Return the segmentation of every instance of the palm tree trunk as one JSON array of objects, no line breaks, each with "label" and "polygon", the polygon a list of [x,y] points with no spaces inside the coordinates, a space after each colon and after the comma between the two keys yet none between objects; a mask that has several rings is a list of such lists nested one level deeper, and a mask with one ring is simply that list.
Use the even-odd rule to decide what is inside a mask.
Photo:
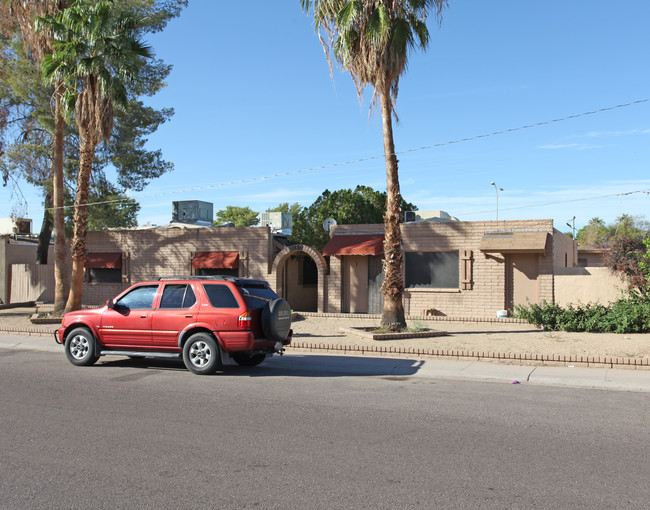
[{"label": "palm tree trunk", "polygon": [[65,309],[66,313],[81,308],[86,250],[87,218],[87,203],[90,177],[95,149],[95,145],[80,133],[81,140],[80,155],[80,167],[78,176],[74,215],[74,230],[72,244],[72,266],[70,291]]},{"label": "palm tree trunk", "polygon": [[55,99],[55,126],[52,170],[53,178],[53,209],[54,231],[55,281],[54,314],[57,315],[63,312],[67,300],[69,289],[69,269],[67,261],[67,254],[65,226],[63,167],[64,119],[60,111],[60,99],[57,95]]},{"label": "palm tree trunk", "polygon": [[381,325],[393,331],[404,329],[406,324],[402,298],[404,285],[402,271],[402,264],[403,256],[401,243],[400,220],[400,209],[401,197],[398,176],[398,162],[395,154],[392,125],[392,105],[389,90],[379,90],[380,98],[383,128],[383,138],[386,164],[387,192],[386,213],[384,217],[385,238],[384,243],[384,281],[382,285],[382,293],[384,297],[384,303],[381,318]]},{"label": "palm tree trunk", "polygon": [[48,255],[53,225],[52,216],[50,209],[52,206],[52,192],[48,190],[46,193],[44,202],[45,204],[45,208],[41,230],[39,234],[36,258],[37,264],[47,265],[48,261]]}]

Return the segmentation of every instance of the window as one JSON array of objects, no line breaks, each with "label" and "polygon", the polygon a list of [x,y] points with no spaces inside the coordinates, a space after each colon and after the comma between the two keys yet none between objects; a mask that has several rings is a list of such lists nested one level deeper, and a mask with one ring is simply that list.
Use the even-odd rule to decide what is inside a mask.
[{"label": "window", "polygon": [[407,252],[405,262],[405,282],[407,288],[424,288],[459,289],[459,251],[448,251],[446,252]]},{"label": "window", "polygon": [[116,303],[116,307],[120,308],[135,309],[152,309],[155,295],[159,285],[147,285],[137,287],[119,299]]},{"label": "window", "polygon": [[196,297],[191,286],[186,284],[166,284],[163,290],[160,306],[161,309],[188,309],[196,303]]},{"label": "window", "polygon": [[205,284],[203,285],[211,305],[215,308],[239,308],[239,305],[234,295],[228,286],[220,284]]},{"label": "window", "polygon": [[121,268],[88,268],[88,282],[93,283],[122,283],[122,273]]},{"label": "window", "polygon": [[303,286],[316,286],[318,282],[318,271],[317,266],[315,262],[312,258],[308,257],[301,257],[301,282]]},{"label": "window", "polygon": [[88,253],[86,258],[85,265],[87,277],[87,281],[91,283],[122,283],[122,252],[108,253],[98,252],[96,253]]}]

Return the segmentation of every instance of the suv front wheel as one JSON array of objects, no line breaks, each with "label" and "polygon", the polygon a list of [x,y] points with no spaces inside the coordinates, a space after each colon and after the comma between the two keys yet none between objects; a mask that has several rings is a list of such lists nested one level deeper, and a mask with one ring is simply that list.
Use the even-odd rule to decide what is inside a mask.
[{"label": "suv front wheel", "polygon": [[217,342],[212,336],[206,333],[195,333],[188,339],[183,348],[183,361],[187,368],[193,373],[201,375],[207,375],[215,373],[221,366],[221,353]]},{"label": "suv front wheel", "polygon": [[96,353],[96,342],[94,337],[88,329],[81,327],[75,329],[68,334],[65,343],[65,353],[69,361],[73,364],[79,366],[86,366],[94,364],[99,358]]}]

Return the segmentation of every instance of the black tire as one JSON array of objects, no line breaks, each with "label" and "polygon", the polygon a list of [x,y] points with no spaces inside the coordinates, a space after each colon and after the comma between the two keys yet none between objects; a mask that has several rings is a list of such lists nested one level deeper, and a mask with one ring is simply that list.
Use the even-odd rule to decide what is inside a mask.
[{"label": "black tire", "polygon": [[256,366],[262,363],[266,358],[266,354],[262,353],[258,354],[249,354],[238,352],[231,355],[232,359],[238,364],[242,366]]},{"label": "black tire", "polygon": [[65,352],[66,356],[71,363],[78,366],[88,366],[93,364],[98,360],[97,349],[97,344],[95,339],[91,332],[85,328],[81,327],[73,330],[67,335],[65,343]]},{"label": "black tire", "polygon": [[266,304],[262,312],[262,327],[265,337],[270,340],[278,342],[284,341],[289,333],[291,326],[291,308],[287,301],[281,298],[270,301]]},{"label": "black tire", "polygon": [[216,340],[210,334],[204,333],[195,333],[188,339],[183,348],[183,360],[186,367],[195,374],[202,375],[214,374],[222,366],[220,349]]}]

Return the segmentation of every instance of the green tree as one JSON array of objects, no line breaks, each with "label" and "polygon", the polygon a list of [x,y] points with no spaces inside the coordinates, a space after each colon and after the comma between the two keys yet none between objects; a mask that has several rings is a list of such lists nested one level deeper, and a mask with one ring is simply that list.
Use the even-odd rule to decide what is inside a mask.
[{"label": "green tree", "polygon": [[[54,229],[55,279],[54,312],[59,313],[63,311],[68,291],[68,271],[65,227],[63,167],[64,137],[64,122],[61,106],[61,82],[55,82],[50,95],[53,106],[53,121],[50,128],[52,153],[50,175],[46,178],[41,179],[41,184],[45,189],[45,202],[46,206],[39,239],[38,259],[40,263],[46,263],[52,229]],[[54,15],[66,6],[67,1],[43,0],[10,0],[11,10],[19,25],[25,49],[31,57],[33,64],[41,61],[45,55],[51,53],[52,49],[50,35],[35,28],[35,22],[38,17],[46,15]]]},{"label": "green tree", "polygon": [[225,210],[219,210],[216,214],[216,221],[212,223],[218,226],[227,223],[233,223],[237,227],[248,227],[256,225],[259,223],[258,212],[253,211],[248,207],[227,206]]},{"label": "green tree", "polygon": [[45,56],[43,60],[44,75],[50,84],[63,84],[62,103],[69,114],[73,112],[80,139],[80,158],[74,210],[74,230],[72,244],[72,269],[70,291],[65,311],[80,309],[82,292],[86,245],[88,193],[95,149],[101,140],[108,140],[113,130],[115,103],[126,104],[127,96],[125,81],[137,78],[138,70],[143,64],[143,59],[152,57],[149,48],[140,42],[135,31],[142,21],[124,12],[118,12],[112,2],[102,1],[92,4],[76,0],[72,5],[54,17],[48,16],[41,18],[50,28],[54,35],[52,43],[53,53]]},{"label": "green tree", "polygon": [[387,184],[387,201],[384,222],[385,227],[384,258],[385,279],[382,288],[384,303],[381,319],[381,325],[395,331],[406,327],[403,303],[404,282],[402,272],[403,262],[400,227],[400,207],[401,199],[398,175],[398,164],[394,146],[392,120],[398,89],[399,79],[406,69],[409,51],[416,46],[426,49],[429,38],[426,22],[427,14],[432,11],[439,20],[447,0],[300,0],[304,12],[313,12],[316,27],[324,47],[326,56],[331,68],[330,54],[352,76],[360,99],[365,86],[370,86],[374,89],[372,104],[380,104],[382,120]]},{"label": "green tree", "polygon": [[[289,240],[293,244],[306,244],[318,250],[322,249],[329,239],[329,234],[323,228],[323,223],[326,218],[334,218],[338,224],[383,224],[383,216],[386,209],[387,193],[376,191],[369,187],[359,185],[354,190],[346,189],[335,191],[325,190],[312,205],[304,209],[293,218],[293,230]],[[401,199],[400,207],[404,210],[417,210],[415,206]]]},{"label": "green tree", "polygon": [[579,230],[576,235],[578,242],[581,247],[601,247],[607,243],[609,236],[609,230],[604,221],[600,217],[595,217],[590,220],[588,224]]},{"label": "green tree", "polygon": [[272,208],[268,208],[265,212],[282,212],[291,214],[294,218],[297,217],[304,208],[300,204],[296,203],[290,205],[289,203],[282,203],[277,206]]},{"label": "green tree", "polygon": [[[73,207],[61,207],[69,204],[78,169],[79,153],[78,135],[74,125],[65,127],[65,138],[56,135],[58,126],[63,126],[62,117],[56,113],[58,105],[54,87],[42,83],[38,58],[48,50],[42,39],[52,36],[46,30],[34,31],[34,19],[45,13],[53,14],[71,2],[58,0],[0,0],[0,148],[0,168],[5,184],[12,188],[13,196],[21,198],[19,183],[23,179],[42,188],[46,206],[41,234],[45,256],[52,231],[51,217],[65,210],[69,222]],[[146,106],[136,98],[143,95],[153,95],[163,87],[171,67],[158,60],[149,60],[139,68],[139,79],[125,84],[129,100],[127,106],[115,108],[115,125],[110,142],[97,146],[92,175],[99,175],[104,167],[111,166],[117,171],[117,191],[121,196],[125,189],[141,190],[148,181],[171,169],[173,165],[163,160],[160,151],[145,149],[146,138],[173,114],[173,109],[156,110]],[[136,29],[138,34],[158,32],[187,5],[187,0],[114,0],[116,10],[137,12],[145,22]],[[91,205],[88,210],[90,225],[103,224],[92,219],[95,214],[126,221],[129,216],[121,213],[123,200],[100,196],[110,188],[98,185],[102,179],[91,179],[89,193],[91,202],[102,202],[101,206]],[[68,291],[59,292],[59,282],[64,281],[67,287],[69,275],[58,276],[66,267],[65,228],[54,228],[56,290],[55,311],[62,311]],[[61,201],[52,210],[53,193],[57,188],[57,168],[63,167],[63,179],[59,179]],[[2,9],[10,5],[14,8],[11,18]],[[3,111],[10,129],[2,130]],[[56,140],[59,147],[63,146],[63,154],[57,148]],[[63,265],[56,261],[62,258]]]}]

